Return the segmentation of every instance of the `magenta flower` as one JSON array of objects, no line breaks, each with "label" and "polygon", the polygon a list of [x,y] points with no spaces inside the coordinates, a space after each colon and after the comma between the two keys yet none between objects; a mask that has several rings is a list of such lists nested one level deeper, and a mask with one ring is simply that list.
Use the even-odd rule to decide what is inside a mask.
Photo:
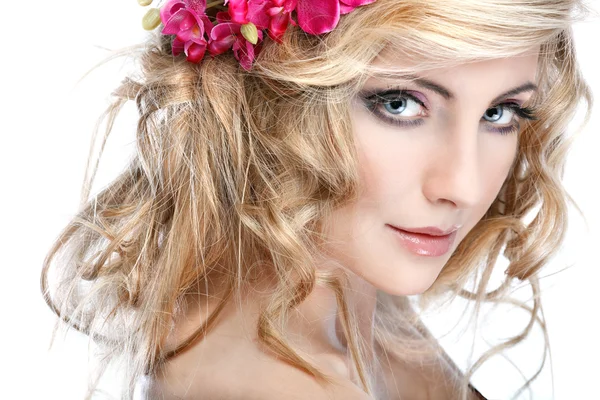
[{"label": "magenta flower", "polygon": [[248,0],[225,0],[224,5],[228,5],[228,11],[232,22],[243,24],[247,23],[248,4]]},{"label": "magenta flower", "polygon": [[[242,35],[241,30],[242,24],[231,21],[230,13],[220,12],[216,14],[218,22],[211,31],[208,46],[209,51],[212,56],[216,56],[225,52],[231,48],[233,50],[234,56],[240,63],[243,68],[247,70],[251,69],[253,61],[260,50],[260,45],[255,46],[251,43]],[[263,37],[262,31],[258,29],[258,42],[262,41]]]},{"label": "magenta flower", "polygon": [[[223,0],[223,4],[227,6],[227,12],[217,12],[216,17],[217,23],[214,25],[206,14],[206,0],[167,0],[165,5],[160,9],[160,16],[164,26],[162,33],[166,35],[175,35],[172,44],[172,51],[175,56],[185,53],[189,61],[197,63],[202,60],[207,49],[213,57],[232,49],[235,57],[246,70],[250,69],[255,58],[260,50],[265,30],[272,39],[280,43],[285,32],[290,24],[297,25],[307,33],[317,35],[332,31],[337,25],[342,14],[346,14],[358,7],[375,2],[377,0]],[[296,10],[298,23],[292,19],[292,14]],[[215,6],[219,2],[215,2],[210,5]]]},{"label": "magenta flower", "polygon": [[296,9],[298,0],[271,0],[269,6],[266,10],[267,15],[270,17],[268,33],[271,38],[280,43],[281,39],[289,24],[296,25],[295,21],[291,17],[292,11]]},{"label": "magenta flower", "polygon": [[375,2],[377,0],[322,0],[318,1],[310,0],[298,0],[297,9],[298,23],[303,30],[309,34],[318,35],[332,31],[337,25],[341,14],[347,14],[357,7]]},{"label": "magenta flower", "polygon": [[267,14],[267,10],[271,1],[269,0],[225,0],[225,5],[228,5],[228,12],[230,17],[230,21],[242,25],[251,22],[259,29],[266,29],[269,25],[269,18]]},{"label": "magenta flower", "polygon": [[373,3],[377,0],[340,0],[340,10],[342,15],[346,14],[352,11],[357,7]]},{"label": "magenta flower", "polygon": [[183,52],[186,54],[188,61],[198,63],[203,59],[207,46],[207,42],[205,38],[206,32],[209,36],[213,26],[205,13],[206,5],[206,0],[169,0],[161,10],[161,20],[164,26],[162,33],[167,34],[176,35],[172,45],[172,49],[173,55],[177,56]]},{"label": "magenta flower", "polygon": [[251,21],[259,29],[268,29],[268,35],[278,42],[281,42],[281,38],[290,23],[296,24],[291,18],[291,14],[297,6],[297,0],[228,0],[224,3],[228,4],[228,11],[232,21],[241,24],[245,24]]}]

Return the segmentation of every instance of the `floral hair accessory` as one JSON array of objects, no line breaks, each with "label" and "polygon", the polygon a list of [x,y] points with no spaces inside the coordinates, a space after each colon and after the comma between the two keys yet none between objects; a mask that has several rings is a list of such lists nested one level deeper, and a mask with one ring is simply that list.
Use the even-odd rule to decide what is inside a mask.
[{"label": "floral hair accessory", "polygon": [[[349,13],[357,7],[375,2],[377,0],[221,0],[208,3],[204,0],[167,0],[159,7],[150,9],[144,17],[142,23],[145,30],[153,30],[163,23],[162,35],[174,35],[172,43],[172,52],[175,57],[184,52],[189,62],[200,63],[207,51],[213,57],[231,49],[242,67],[247,70],[251,69],[253,61],[258,54],[265,34],[279,43],[289,25],[297,25],[304,31],[313,35],[318,35],[332,31],[337,25],[341,15]],[[146,6],[152,4],[153,0],[138,0],[139,5]]]}]

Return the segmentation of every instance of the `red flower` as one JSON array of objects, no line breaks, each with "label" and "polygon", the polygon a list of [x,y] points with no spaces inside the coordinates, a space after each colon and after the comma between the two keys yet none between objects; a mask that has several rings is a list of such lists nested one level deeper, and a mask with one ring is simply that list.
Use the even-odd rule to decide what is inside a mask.
[{"label": "red flower", "polygon": [[291,17],[291,12],[296,9],[297,3],[298,0],[271,0],[269,6],[266,11],[268,16],[270,17],[268,35],[277,42],[281,42],[281,38],[285,32],[289,24],[296,25],[296,22]]},{"label": "red flower", "polygon": [[317,1],[313,0],[298,0],[297,10],[298,23],[303,30],[309,34],[318,35],[332,31],[337,25],[341,14],[347,14],[357,7],[375,2],[377,0],[321,0]]},{"label": "red flower", "polygon": [[269,0],[225,0],[225,5],[228,5],[228,11],[231,22],[237,23],[241,25],[251,22],[259,29],[266,29],[269,24],[269,18],[266,11],[271,1]]},{"label": "red flower", "polygon": [[[251,69],[253,61],[260,50],[260,45],[256,46],[248,41],[241,33],[242,24],[231,21],[230,13],[220,12],[216,15],[219,23],[215,25],[210,34],[210,39],[208,45],[209,52],[213,56],[223,53],[232,48],[235,57],[240,63],[243,68],[247,70]],[[262,30],[257,30],[259,43],[263,38]]]},{"label": "red flower", "polygon": [[[172,45],[172,50],[175,57],[184,51],[188,60],[196,63],[202,60],[207,49],[213,57],[232,49],[235,57],[245,69],[249,70],[260,49],[263,38],[263,30],[267,30],[270,37],[279,43],[289,24],[300,26],[305,32],[315,35],[329,32],[337,26],[341,14],[347,14],[357,7],[375,2],[377,0],[223,0],[223,4],[228,6],[228,12],[220,12],[216,14],[217,24],[213,26],[206,13],[206,0],[168,0],[159,13],[164,26],[162,33],[175,35]],[[297,13],[298,23],[290,17],[294,9]]]},{"label": "red flower", "polygon": [[205,14],[206,4],[206,0],[169,0],[161,10],[161,17],[164,27],[162,31],[163,34],[172,34],[176,36],[172,44],[172,53],[176,56],[184,52],[190,62],[198,63],[203,59],[207,46],[207,42],[205,38],[205,32],[210,35],[213,25]]}]

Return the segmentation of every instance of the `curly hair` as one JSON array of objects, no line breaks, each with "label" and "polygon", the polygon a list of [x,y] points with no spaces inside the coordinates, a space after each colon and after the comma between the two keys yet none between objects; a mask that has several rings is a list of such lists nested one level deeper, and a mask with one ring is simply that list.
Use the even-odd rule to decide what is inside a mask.
[{"label": "curly hair", "polygon": [[[326,275],[313,267],[323,248],[322,222],[331,211],[356,199],[358,185],[357,160],[350,122],[349,100],[369,77],[375,74],[418,73],[428,69],[517,55],[539,45],[538,90],[532,101],[539,119],[524,125],[515,162],[496,200],[481,220],[462,241],[431,288],[421,296],[423,307],[442,295],[467,297],[478,306],[487,301],[506,302],[511,281],[528,281],[536,294],[529,322],[521,334],[491,349],[465,373],[462,396],[474,371],[489,357],[523,340],[537,320],[545,330],[538,293],[538,272],[557,251],[566,231],[568,195],[560,182],[570,141],[566,129],[581,101],[591,110],[592,96],[578,69],[570,25],[587,12],[580,0],[530,0],[526,1],[458,0],[380,0],[343,17],[335,31],[318,37],[307,35],[298,28],[288,29],[281,44],[266,42],[251,71],[243,71],[230,53],[207,59],[197,65],[171,55],[170,39],[155,32],[133,53],[139,67],[112,94],[114,100],[103,116],[106,120],[105,142],[122,107],[133,100],[139,113],[135,153],[122,173],[95,195],[90,192],[102,152],[89,160],[81,208],[64,229],[45,258],[40,284],[45,300],[63,322],[91,336],[105,353],[100,375],[113,360],[126,360],[126,375],[122,398],[132,399],[136,382],[201,339],[213,326],[225,304],[263,276],[275,276],[275,288],[256,326],[260,340],[286,361],[318,378],[328,377],[298,353],[286,339],[285,322],[289,312],[321,284],[336,290],[348,348],[367,394],[373,392],[370,374],[370,349],[359,335],[353,315],[346,306],[344,277]],[[440,355],[434,340],[424,329],[416,314],[408,312],[406,297],[378,293],[376,336],[378,343],[390,354],[407,361]],[[165,343],[178,316],[185,312],[186,297],[199,289],[220,299],[219,306],[197,330],[175,348],[165,349]],[[371,63],[385,47],[414,60],[412,68],[379,70]],[[509,259],[504,285],[488,293],[490,275],[500,254]],[[478,278],[475,290],[466,290],[466,284],[475,274]]]}]

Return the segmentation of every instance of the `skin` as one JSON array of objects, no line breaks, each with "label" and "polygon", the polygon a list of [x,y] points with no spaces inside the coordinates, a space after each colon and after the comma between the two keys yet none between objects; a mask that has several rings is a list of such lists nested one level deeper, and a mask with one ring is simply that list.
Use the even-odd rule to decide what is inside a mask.
[{"label": "skin", "polygon": [[[328,235],[334,258],[378,289],[394,295],[409,295],[421,293],[431,286],[459,243],[483,216],[497,196],[515,158],[517,147],[517,134],[502,135],[489,129],[508,126],[510,110],[505,110],[500,125],[482,119],[482,115],[496,103],[491,102],[499,95],[528,82],[534,82],[538,56],[532,55],[482,62],[431,71],[426,78],[448,89],[454,96],[450,99],[417,84],[398,80],[370,79],[363,88],[385,90],[391,85],[405,86],[427,102],[428,110],[411,100],[405,100],[405,112],[393,114],[381,105],[377,108],[384,116],[404,120],[423,120],[423,125],[412,127],[394,126],[371,113],[358,98],[353,105],[352,114],[364,189],[359,201],[335,212]],[[397,244],[396,236],[387,224],[405,227],[438,227],[444,230],[454,225],[460,225],[455,242],[445,255],[437,257],[417,255]],[[501,99],[522,104],[532,96],[532,90]],[[413,116],[418,113],[427,114],[423,117]]]},{"label": "skin", "polygon": [[[390,80],[371,78],[365,83],[364,91],[385,90],[392,86],[403,86],[426,104],[427,110],[412,101],[405,102],[405,111],[391,114],[386,106],[378,105],[379,117],[370,110],[359,95],[352,103],[352,120],[360,162],[360,171],[363,190],[357,202],[337,210],[327,222],[328,252],[330,258],[323,260],[317,267],[324,270],[342,267],[351,275],[349,302],[359,320],[361,333],[371,342],[377,289],[393,295],[408,295],[421,293],[431,286],[459,243],[483,216],[498,194],[515,158],[518,133],[503,135],[491,129],[512,125],[511,111],[503,108],[504,116],[498,123],[481,118],[492,107],[508,101],[524,105],[534,93],[533,89],[498,99],[500,95],[529,82],[535,83],[539,48],[519,56],[467,64],[434,70],[419,76],[447,89],[453,96],[446,97],[426,87],[397,78]],[[148,386],[149,398],[178,399],[182,398],[265,399],[368,399],[358,386],[358,379],[345,358],[345,344],[341,338],[335,297],[328,289],[317,287],[290,316],[289,329],[293,344],[319,367],[336,378],[336,384],[326,390],[305,374],[270,356],[258,344],[255,329],[261,303],[259,291],[247,293],[241,306],[233,303],[226,307],[219,322],[206,338],[170,362]],[[379,381],[381,398],[453,399],[453,388],[438,384],[459,373],[451,363],[436,370],[417,370],[392,359],[385,363]],[[445,255],[434,257],[418,255],[402,247],[387,224],[408,227],[434,226],[444,229],[460,224],[455,242]],[[204,300],[191,306],[185,320],[180,321],[166,347],[173,346],[193,331],[215,304]],[[382,120],[381,115],[404,120],[424,120],[419,126],[401,127]],[[403,107],[391,107],[395,113]],[[400,59],[387,59],[400,64]]]}]

